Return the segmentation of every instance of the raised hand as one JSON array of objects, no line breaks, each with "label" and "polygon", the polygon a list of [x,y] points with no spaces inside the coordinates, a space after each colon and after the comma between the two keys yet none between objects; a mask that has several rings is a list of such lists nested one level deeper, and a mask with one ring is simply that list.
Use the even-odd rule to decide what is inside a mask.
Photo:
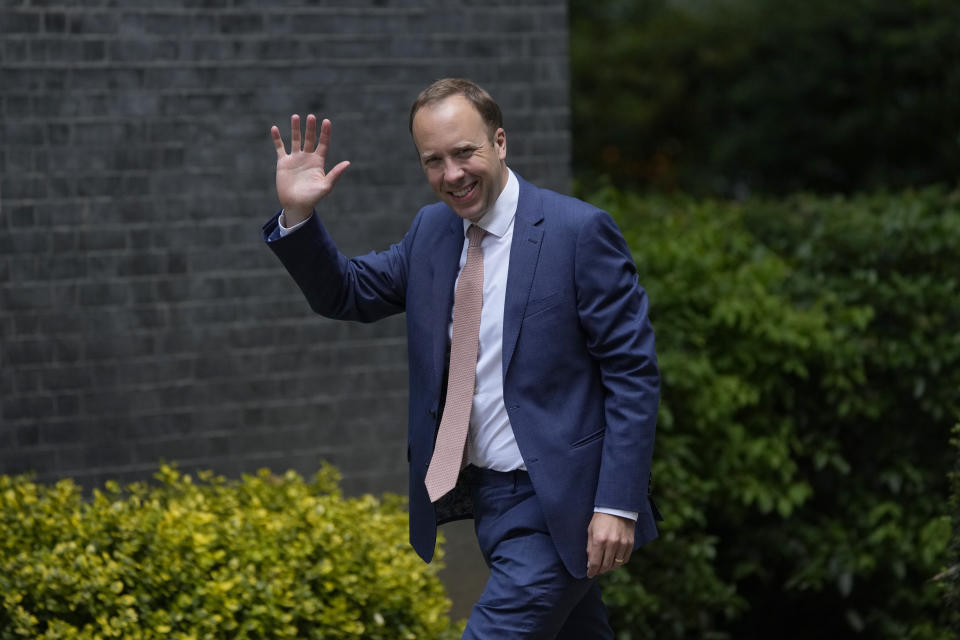
[{"label": "raised hand", "polygon": [[331,123],[326,118],[322,121],[318,138],[316,117],[312,114],[307,115],[306,132],[301,148],[301,131],[299,114],[293,114],[291,118],[291,153],[287,153],[278,126],[271,127],[271,134],[277,153],[276,184],[278,196],[284,211],[286,226],[291,226],[310,216],[316,204],[330,192],[342,173],[349,165],[349,161],[342,161],[328,172],[324,171],[325,159],[330,140]]}]

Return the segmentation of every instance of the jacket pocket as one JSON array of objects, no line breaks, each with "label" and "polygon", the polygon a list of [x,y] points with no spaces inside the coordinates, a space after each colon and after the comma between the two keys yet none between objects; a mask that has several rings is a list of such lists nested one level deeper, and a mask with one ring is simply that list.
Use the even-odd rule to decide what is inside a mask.
[{"label": "jacket pocket", "polygon": [[576,441],[569,446],[572,450],[586,445],[603,438],[605,434],[605,427],[603,427],[598,430]]},{"label": "jacket pocket", "polygon": [[531,300],[528,303],[524,313],[524,318],[528,318],[539,314],[554,308],[561,300],[560,292],[555,292],[546,296]]}]

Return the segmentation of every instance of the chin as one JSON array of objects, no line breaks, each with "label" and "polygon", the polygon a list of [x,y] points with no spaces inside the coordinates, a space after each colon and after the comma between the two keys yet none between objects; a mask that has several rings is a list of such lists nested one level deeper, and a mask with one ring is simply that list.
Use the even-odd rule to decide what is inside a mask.
[{"label": "chin", "polygon": [[455,210],[458,216],[464,219],[474,223],[478,221],[482,218],[485,213],[484,209],[479,211],[473,210],[465,210],[463,211]]},{"label": "chin", "polygon": [[482,217],[482,211],[478,211],[478,207],[474,206],[464,208],[459,206],[453,202],[445,201],[448,206],[461,218],[466,220],[473,221]]}]

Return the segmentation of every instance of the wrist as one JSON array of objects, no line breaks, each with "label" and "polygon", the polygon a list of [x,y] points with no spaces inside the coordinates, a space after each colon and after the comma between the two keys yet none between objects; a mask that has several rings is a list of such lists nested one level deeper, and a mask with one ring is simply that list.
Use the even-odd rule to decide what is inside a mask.
[{"label": "wrist", "polygon": [[311,216],[313,212],[311,208],[305,211],[298,208],[291,208],[283,207],[280,221],[283,227],[290,228],[296,226]]}]

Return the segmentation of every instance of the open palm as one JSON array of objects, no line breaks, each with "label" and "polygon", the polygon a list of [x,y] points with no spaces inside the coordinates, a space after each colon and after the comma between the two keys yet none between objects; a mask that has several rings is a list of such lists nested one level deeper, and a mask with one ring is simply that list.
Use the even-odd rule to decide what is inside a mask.
[{"label": "open palm", "polygon": [[349,161],[342,161],[327,172],[324,168],[330,138],[331,122],[326,119],[322,120],[318,137],[316,117],[311,113],[307,117],[305,136],[301,145],[300,116],[295,114],[291,116],[291,151],[287,153],[278,126],[271,127],[271,134],[277,153],[276,186],[279,199],[285,213],[287,226],[293,225],[309,216],[318,202],[330,192],[342,173],[349,165]]}]

